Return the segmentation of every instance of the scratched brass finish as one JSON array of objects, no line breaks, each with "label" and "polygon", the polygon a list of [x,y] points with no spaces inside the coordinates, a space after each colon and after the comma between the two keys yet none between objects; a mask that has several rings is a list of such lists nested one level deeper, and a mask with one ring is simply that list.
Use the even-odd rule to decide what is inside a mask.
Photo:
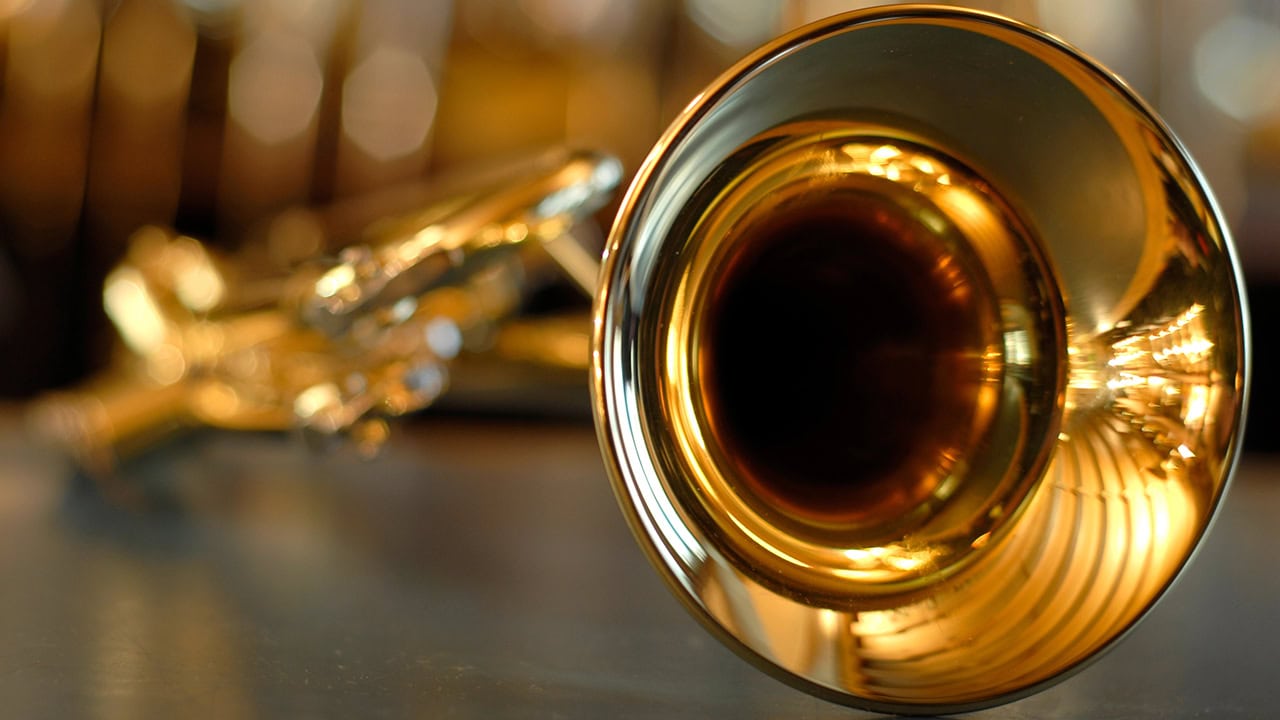
[{"label": "scratched brass finish", "polygon": [[1018,698],[1077,670],[1131,627],[1170,585],[1205,531],[1235,462],[1247,388],[1247,318],[1227,231],[1192,162],[1166,128],[1124,85],[1069,46],[1025,26],[981,13],[909,6],[849,14],[798,30],[744,59],[703,93],[665,134],[634,180],[610,237],[596,307],[592,387],[602,445],[624,513],[654,565],[696,617],[741,654],[782,679],[829,699],[881,712],[924,713],[964,711]]}]

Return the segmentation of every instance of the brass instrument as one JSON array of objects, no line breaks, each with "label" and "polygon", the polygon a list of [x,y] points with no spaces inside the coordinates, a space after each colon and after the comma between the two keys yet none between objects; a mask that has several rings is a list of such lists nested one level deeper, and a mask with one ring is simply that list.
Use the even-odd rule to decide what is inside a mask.
[{"label": "brass instrument", "polygon": [[[567,366],[583,372],[589,340],[585,319],[568,332],[562,318],[507,323],[528,288],[560,274],[592,285],[599,261],[577,238],[584,220],[609,200],[622,176],[616,159],[595,153],[554,151],[504,169],[502,178],[466,181],[467,191],[401,217],[381,219],[367,229],[363,241],[345,246],[332,259],[294,258],[300,249],[324,247],[335,233],[325,225],[349,225],[350,218],[327,222],[303,211],[282,215],[267,234],[271,252],[253,246],[237,257],[222,256],[198,241],[155,226],[135,232],[126,256],[104,281],[103,303],[125,347],[112,368],[83,388],[43,398],[30,413],[38,433],[69,449],[86,469],[109,483],[117,462],[177,430],[202,425],[235,430],[302,430],[308,439],[321,444],[336,436],[350,436],[367,455],[376,452],[389,432],[385,420],[434,404],[451,383],[451,370],[460,355],[482,349],[512,360],[547,368]],[[130,494],[128,484],[110,483],[117,493]],[[339,206],[332,215],[362,214]]]},{"label": "brass instrument", "polygon": [[[801,28],[749,55],[712,84],[673,123],[634,178],[607,243],[595,301],[589,379],[600,441],[622,510],[651,561],[679,599],[712,633],[762,669],[807,692],[858,708],[905,714],[962,712],[1026,696],[1082,668],[1131,628],[1172,583],[1208,527],[1238,456],[1248,385],[1248,317],[1227,229],[1191,159],[1151,110],[1115,77],[1063,42],[1014,21],[958,9],[912,6],[853,12]],[[331,340],[362,332],[344,313],[383,318],[358,346],[398,363],[385,314],[438,285],[394,281],[357,263],[308,277],[309,295],[290,295],[291,316]],[[333,429],[349,424],[349,399],[336,387],[292,395],[293,420]],[[489,237],[494,246],[564,231],[566,215],[553,213],[556,231],[510,233],[483,219],[461,235]],[[381,277],[374,292],[355,278]],[[610,174],[596,165],[594,188]]]}]

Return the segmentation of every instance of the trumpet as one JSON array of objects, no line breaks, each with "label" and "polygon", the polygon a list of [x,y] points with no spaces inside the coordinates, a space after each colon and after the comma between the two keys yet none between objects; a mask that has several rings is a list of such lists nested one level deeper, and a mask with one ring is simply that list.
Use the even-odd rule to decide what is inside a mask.
[{"label": "trumpet", "polygon": [[[598,436],[618,502],[640,545],[673,593],[717,638],[778,679],[829,700],[873,711],[907,714],[963,712],[1021,698],[1081,670],[1125,634],[1170,587],[1208,528],[1237,460],[1248,392],[1248,315],[1229,232],[1191,158],[1151,109],[1118,79],[1066,43],[1015,21],[965,9],[910,6],[852,12],[801,28],[748,55],[707,88],[671,125],[631,181],[598,265],[573,234],[622,177],[616,161],[590,154],[565,155],[511,186],[378,229],[377,241],[345,250],[328,266],[307,265],[276,284],[270,308],[233,300],[227,272],[198,244],[152,231],[145,257],[187,258],[125,267],[105,296],[156,319],[121,332],[149,377],[152,408],[129,412],[45,411],[88,459],[150,429],[179,402],[187,415],[218,426],[303,427],[326,436],[349,430],[373,446],[386,431],[380,419],[425,407],[443,392],[449,363],[469,335],[499,333],[519,306],[522,288],[546,268],[558,268],[594,295],[590,342],[580,328],[566,364],[586,366]],[[524,330],[541,348],[566,335]],[[80,395],[109,408],[109,389]]]},{"label": "trumpet", "polygon": [[321,218],[286,212],[269,235],[275,253],[251,246],[239,257],[224,257],[197,240],[156,226],[135,232],[124,260],[106,277],[102,301],[126,349],[111,369],[85,387],[45,397],[31,413],[37,432],[71,451],[86,469],[109,482],[118,461],[151,446],[166,434],[200,425],[235,430],[299,430],[313,443],[326,444],[334,437],[350,437],[364,454],[375,454],[388,433],[386,419],[424,409],[445,393],[456,358],[482,347],[504,358],[548,368],[563,366],[581,371],[586,366],[586,323],[567,331],[564,318],[504,323],[519,306],[527,289],[560,275],[593,284],[599,261],[580,243],[584,219],[608,200],[622,176],[617,160],[597,153],[553,151],[503,170],[503,176],[404,216],[381,219],[366,230],[364,241],[346,245],[332,259],[291,258],[297,247],[323,246],[329,239]]}]

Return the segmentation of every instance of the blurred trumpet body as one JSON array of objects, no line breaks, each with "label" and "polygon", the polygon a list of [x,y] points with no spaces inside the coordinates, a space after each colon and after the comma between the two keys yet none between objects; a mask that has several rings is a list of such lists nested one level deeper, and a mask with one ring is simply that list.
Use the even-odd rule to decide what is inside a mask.
[{"label": "blurred trumpet body", "polygon": [[[524,270],[476,259],[528,243],[595,295],[590,381],[600,444],[624,514],[653,564],[693,615],[741,655],[788,683],[837,702],[891,713],[954,713],[1019,698],[1083,667],[1131,627],[1171,584],[1210,523],[1236,459],[1247,392],[1247,315],[1228,233],[1192,162],[1158,118],[1118,80],[1068,45],[1024,25],[969,11],[910,6],[846,14],[800,29],[745,57],[697,98],[658,142],[623,200],[600,269],[564,236],[617,182],[616,163],[582,155],[493,195],[470,198],[439,217],[386,228],[388,242],[346,249],[331,266],[294,272],[269,309],[228,302],[217,288],[232,287],[196,244],[163,238],[167,276],[131,260],[108,285],[107,306],[134,303],[133,317],[158,319],[121,328],[153,383],[152,403],[167,413],[175,402],[211,425],[381,430],[362,422],[425,407],[443,390],[447,366],[469,329],[495,327],[518,306]],[[552,331],[511,341],[550,363],[582,356],[581,335]],[[140,406],[99,442],[148,425],[150,409]],[[261,411],[226,412],[227,385]],[[173,394],[177,376],[201,381]]]},{"label": "blurred trumpet body", "polygon": [[[586,328],[548,338],[538,323],[503,324],[519,307],[529,286],[537,286],[555,265],[571,275],[597,265],[572,235],[578,223],[608,199],[621,174],[610,157],[556,152],[522,165],[494,187],[487,186],[406,216],[374,223],[363,242],[344,248],[332,259],[309,258],[296,267],[275,269],[261,251],[237,258],[219,257],[196,240],[153,227],[135,233],[128,256],[106,279],[103,302],[124,343],[115,367],[85,388],[45,398],[32,413],[39,431],[71,449],[89,469],[106,476],[116,462],[174,430],[197,425],[246,430],[302,429],[315,439],[350,433],[365,451],[374,451],[387,434],[384,420],[430,406],[448,387],[452,362],[466,349],[495,346],[507,358],[552,365],[559,345],[559,365],[585,366]],[[578,348],[563,349],[577,335]]]}]

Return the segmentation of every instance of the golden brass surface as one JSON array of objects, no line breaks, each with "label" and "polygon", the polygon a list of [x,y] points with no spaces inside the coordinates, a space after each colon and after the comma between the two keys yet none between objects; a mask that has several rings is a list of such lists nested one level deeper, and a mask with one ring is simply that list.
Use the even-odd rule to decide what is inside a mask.
[{"label": "golden brass surface", "polygon": [[592,384],[599,435],[624,513],[650,559],[694,616],[740,654],[785,681],[821,696],[865,709],[908,714],[964,711],[1015,699],[1078,670],[1130,628],[1171,584],[1207,528],[1235,463],[1247,390],[1247,315],[1226,229],[1190,158],[1154,114],[1117,79],[1061,41],[1011,21],[970,11],[912,6],[852,13],[802,28],[745,58],[704,91],[672,125],[637,174],[610,237],[596,307]]},{"label": "golden brass surface", "polygon": [[47,423],[78,426],[68,441],[90,460],[121,442],[191,418],[222,427],[305,427],[326,434],[347,430],[372,447],[387,430],[380,418],[426,407],[444,388],[447,365],[465,334],[480,332],[499,354],[552,367],[588,367],[599,438],[623,513],[652,563],[695,617],[743,656],[786,682],[839,703],[896,714],[961,712],[1019,698],[1077,671],[1126,632],[1168,589],[1207,529],[1235,464],[1247,397],[1248,319],[1229,235],[1192,161],[1160,120],[1123,83],[1062,41],[1001,17],[947,8],[910,6],[849,13],[802,28],[752,53],[706,89],[675,121],[634,177],[605,248],[589,342],[582,326],[518,325],[494,338],[495,328],[519,303],[527,269],[496,263],[481,272],[460,272],[492,251],[531,243],[586,289],[594,264],[567,235],[618,179],[615,163],[578,156],[540,180],[380,228],[390,242],[347,249],[328,267],[309,266],[280,281],[269,307],[196,242],[148,231],[158,249],[131,259],[108,281],[105,302],[135,360],[131,384],[94,388],[42,414]]},{"label": "golden brass surface", "polygon": [[[711,200],[670,269],[676,298],[659,312],[656,356],[664,364],[661,402],[697,501],[722,537],[762,577],[784,576],[808,594],[884,593],[958,564],[1021,501],[1040,469],[1063,351],[1062,315],[1043,264],[1010,210],[966,169],[911,143],[847,127],[776,128],[746,144],[771,146],[743,164],[737,178]],[[910,537],[910,551],[883,556],[881,548]],[[803,355],[774,332],[806,338]],[[1039,409],[1021,397],[1040,396]]]}]

